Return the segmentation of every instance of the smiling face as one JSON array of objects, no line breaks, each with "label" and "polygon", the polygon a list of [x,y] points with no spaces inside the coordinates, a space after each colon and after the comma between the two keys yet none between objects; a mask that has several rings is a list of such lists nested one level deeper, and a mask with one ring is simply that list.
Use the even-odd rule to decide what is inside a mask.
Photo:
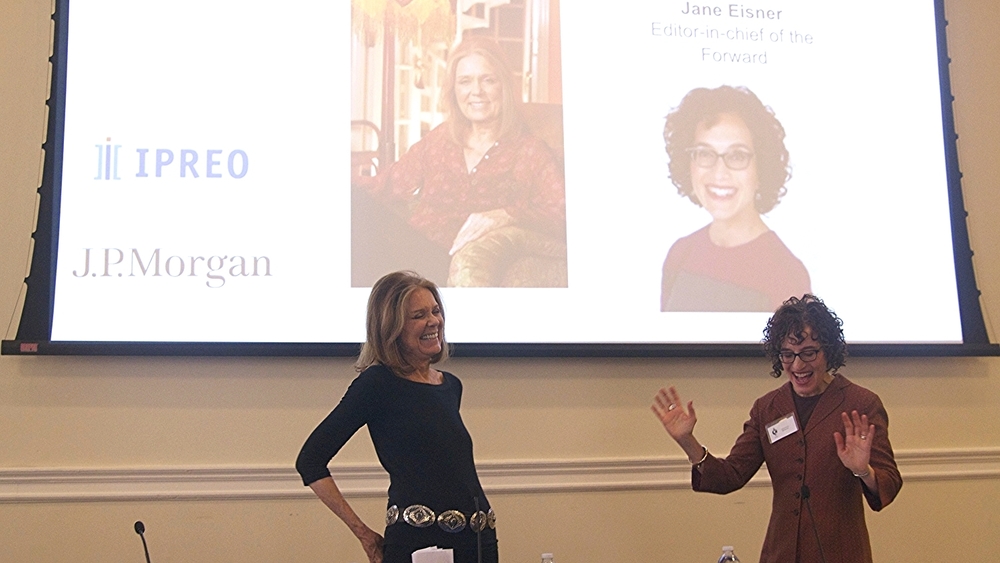
[{"label": "smiling face", "polygon": [[496,71],[483,56],[473,53],[460,59],[457,63],[455,69],[455,84],[454,88],[457,104],[464,117],[474,124],[483,125],[494,123],[499,119],[501,112],[503,91],[502,82]]},{"label": "smiling face", "polygon": [[411,366],[429,365],[433,357],[441,352],[443,344],[443,331],[444,319],[441,307],[434,298],[433,294],[428,289],[421,287],[414,290],[407,299],[405,305],[406,320],[399,340],[401,349],[404,357]]},{"label": "smiling face", "polygon": [[[820,341],[814,337],[812,327],[806,326],[799,340],[795,335],[786,335],[781,350],[780,355],[796,354],[790,363],[782,360],[783,368],[787,373],[795,393],[803,397],[813,396],[823,393],[832,379],[827,375],[827,360]],[[803,360],[802,355],[809,357],[814,353],[815,357],[808,361]]]},{"label": "smiling face", "polygon": [[[756,219],[760,216],[755,207],[755,198],[760,186],[755,157],[750,156],[749,166],[741,170],[732,170],[721,156],[711,167],[700,167],[693,157],[691,163],[691,182],[694,195],[701,204],[712,216],[714,221],[724,222]],[[710,127],[704,120],[697,127],[691,149],[709,151],[722,155],[733,153],[754,154],[754,146],[752,134],[742,119],[737,114],[725,113],[719,115]]]}]

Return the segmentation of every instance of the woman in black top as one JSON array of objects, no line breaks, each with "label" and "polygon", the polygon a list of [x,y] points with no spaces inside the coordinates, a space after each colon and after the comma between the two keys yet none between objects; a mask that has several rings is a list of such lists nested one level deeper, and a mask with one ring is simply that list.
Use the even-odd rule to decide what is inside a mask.
[{"label": "woman in black top", "polygon": [[[472,441],[459,414],[462,384],[454,375],[433,369],[431,365],[447,358],[448,350],[444,335],[444,316],[439,293],[435,284],[411,272],[395,272],[380,279],[374,286],[368,302],[366,340],[355,368],[361,371],[335,409],[317,427],[303,445],[295,465],[304,482],[349,527],[361,543],[371,563],[410,563],[412,551],[430,546],[453,549],[455,563],[477,562],[481,549],[483,563],[498,561],[494,514],[482,490],[474,464]],[[326,465],[358,429],[367,424],[379,461],[391,477],[384,538],[361,520],[340,493]]]}]

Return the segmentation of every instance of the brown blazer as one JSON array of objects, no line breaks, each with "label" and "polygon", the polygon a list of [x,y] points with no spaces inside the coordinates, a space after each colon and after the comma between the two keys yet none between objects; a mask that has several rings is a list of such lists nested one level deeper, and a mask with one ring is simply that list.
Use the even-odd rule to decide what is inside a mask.
[{"label": "brown blazer", "polygon": [[[804,432],[798,423],[799,430],[771,445],[765,431],[767,425],[795,411],[792,387],[788,383],[756,400],[741,435],[726,458],[707,457],[701,471],[694,469],[692,473],[693,490],[725,494],[743,487],[766,461],[773,490],[772,511],[760,558],[760,563],[822,563],[812,522],[801,494],[803,484],[809,488],[811,507],[826,563],[872,563],[872,557],[862,498],[877,512],[894,500],[902,484],[889,439],[887,413],[876,394],[837,375],[819,400]],[[869,422],[876,426],[870,462],[876,473],[878,491],[870,491],[842,463],[837,455],[833,435],[834,431],[844,432],[840,413],[853,411],[868,415]]]}]

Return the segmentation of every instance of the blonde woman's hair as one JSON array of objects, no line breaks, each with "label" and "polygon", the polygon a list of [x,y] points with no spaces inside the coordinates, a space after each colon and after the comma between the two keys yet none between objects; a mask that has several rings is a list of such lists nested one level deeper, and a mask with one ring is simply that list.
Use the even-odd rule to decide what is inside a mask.
[{"label": "blonde woman's hair", "polygon": [[[415,291],[421,288],[430,291],[441,310],[441,315],[444,319],[444,309],[437,286],[432,282],[411,271],[398,271],[383,276],[373,286],[367,305],[366,338],[354,367],[360,372],[374,364],[381,364],[400,374],[407,374],[416,368],[406,360],[400,339],[407,317],[406,305],[409,298]],[[431,358],[431,363],[437,363],[449,358],[449,349],[442,324],[440,331],[442,350]]]}]

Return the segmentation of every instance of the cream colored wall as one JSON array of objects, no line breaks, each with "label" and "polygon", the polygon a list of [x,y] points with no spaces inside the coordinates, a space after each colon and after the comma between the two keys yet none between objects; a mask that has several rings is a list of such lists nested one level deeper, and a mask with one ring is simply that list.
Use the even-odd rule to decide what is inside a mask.
[{"label": "cream colored wall", "polygon": [[[119,499],[72,502],[88,486],[117,488],[119,482],[44,480],[47,470],[64,477],[76,470],[122,470],[131,475],[144,468],[289,468],[304,437],[340,396],[353,374],[348,359],[4,357],[0,359],[0,490],[9,493],[0,505],[0,562],[66,561],[84,562],[141,560],[141,544],[130,528],[137,518],[146,521],[153,561],[335,561],[361,561],[361,552],[344,528],[288,476],[272,491],[142,500],[143,480],[130,481]],[[682,468],[679,454],[647,409],[658,387],[673,382],[698,405],[700,438],[715,451],[725,451],[738,431],[753,398],[775,385],[762,361],[739,359],[456,359],[446,365],[466,383],[463,414],[476,442],[477,460],[498,472],[490,496],[500,515],[501,556],[507,563],[537,561],[540,551],[555,551],[560,562],[713,561],[723,543],[734,543],[745,561],[755,561],[769,511],[770,491],[758,485],[727,496],[694,495],[679,478],[645,481],[640,473],[600,475],[587,485],[560,490],[577,461],[591,475],[604,460],[651,460]],[[993,532],[1000,521],[1000,429],[1000,358],[864,359],[851,359],[845,373],[879,393],[890,411],[892,438],[907,482],[896,502],[880,514],[868,514],[876,560],[940,561],[983,560],[999,546]],[[49,4],[35,0],[0,0],[0,289],[0,323],[13,316],[28,253],[43,127]],[[1000,314],[1000,233],[995,217],[1000,205],[1000,103],[1000,15],[992,0],[948,0],[952,78],[969,223],[987,318]],[[350,443],[334,463],[371,466],[375,455],[362,435]],[[379,522],[384,500],[364,493],[352,501],[373,527]],[[874,129],[853,148],[863,157],[875,146],[894,142],[891,132]],[[56,500],[28,495],[30,503],[15,500],[37,475]],[[555,482],[546,481],[546,460],[562,470]],[[527,485],[518,487],[517,468],[528,468]],[[907,186],[886,186],[905,200]],[[837,228],[817,211],[820,227]]]}]

